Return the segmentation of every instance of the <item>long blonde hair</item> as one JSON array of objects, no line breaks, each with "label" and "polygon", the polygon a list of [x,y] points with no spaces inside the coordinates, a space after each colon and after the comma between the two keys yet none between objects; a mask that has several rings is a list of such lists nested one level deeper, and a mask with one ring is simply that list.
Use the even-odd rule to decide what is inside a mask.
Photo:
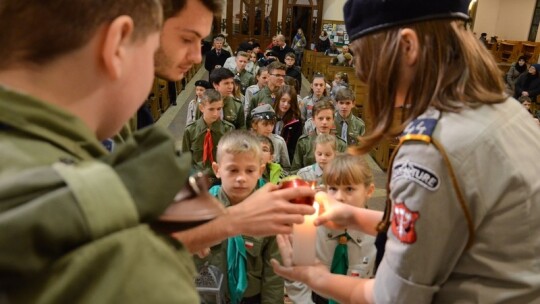
[{"label": "long blonde hair", "polygon": [[426,111],[428,107],[432,106],[442,111],[458,112],[465,107],[475,107],[485,104],[499,103],[505,101],[504,86],[500,71],[490,53],[477,40],[463,21],[453,20],[431,20],[403,26],[413,29],[417,34],[419,41],[419,53],[416,66],[416,76],[414,77],[407,93],[401,129],[392,131],[391,126],[395,112],[394,105],[398,83],[397,79],[400,72],[401,61],[399,55],[402,50],[400,43],[401,28],[397,27],[355,40],[351,45],[354,49],[356,65],[356,72],[360,80],[369,86],[368,102],[374,123],[371,134],[363,139],[362,145],[353,148],[352,153],[366,153],[385,136],[395,136],[404,128],[405,124]]}]

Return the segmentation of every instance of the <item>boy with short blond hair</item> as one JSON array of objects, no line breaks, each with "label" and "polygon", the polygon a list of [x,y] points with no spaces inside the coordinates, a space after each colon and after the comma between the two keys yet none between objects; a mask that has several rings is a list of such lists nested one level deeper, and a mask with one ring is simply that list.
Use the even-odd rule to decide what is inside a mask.
[{"label": "boy with short blond hair", "polygon": [[[280,257],[275,237],[252,237],[239,235],[231,238],[211,248],[211,253],[204,259],[195,259],[196,264],[200,266],[207,264],[217,266],[225,276],[225,291],[228,302],[235,303],[279,303],[283,301],[283,294],[284,286],[283,279],[275,274],[270,264],[270,259]],[[247,131],[235,130],[222,137],[219,143],[216,160],[212,166],[216,176],[221,178],[221,185],[212,187],[209,192],[227,207],[239,204],[255,191],[265,166],[263,162],[261,146],[256,136]]]},{"label": "boy with short blond hair", "polygon": [[[228,132],[234,130],[234,126],[228,122],[220,119],[223,103],[222,97],[220,93],[213,89],[209,89],[204,92],[199,105],[199,108],[202,113],[201,117],[186,127],[183,137],[182,148],[182,152],[191,152],[192,156],[192,169],[198,171],[202,171],[210,174],[211,178],[213,177],[212,170],[212,164],[216,158],[216,151],[218,143],[222,136]],[[216,182],[213,178],[211,182]]]}]

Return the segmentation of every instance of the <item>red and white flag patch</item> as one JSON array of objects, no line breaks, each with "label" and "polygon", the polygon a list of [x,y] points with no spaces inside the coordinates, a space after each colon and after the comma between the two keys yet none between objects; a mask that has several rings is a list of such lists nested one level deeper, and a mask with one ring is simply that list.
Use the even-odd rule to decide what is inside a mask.
[{"label": "red and white flag patch", "polygon": [[415,230],[415,223],[419,216],[419,212],[414,212],[407,208],[407,206],[403,203],[396,203],[393,208],[392,231],[397,238],[403,243],[410,244],[415,243],[417,238]]},{"label": "red and white flag patch", "polygon": [[254,247],[254,243],[250,241],[247,241],[246,239],[245,243],[245,247],[248,249],[252,249]]}]

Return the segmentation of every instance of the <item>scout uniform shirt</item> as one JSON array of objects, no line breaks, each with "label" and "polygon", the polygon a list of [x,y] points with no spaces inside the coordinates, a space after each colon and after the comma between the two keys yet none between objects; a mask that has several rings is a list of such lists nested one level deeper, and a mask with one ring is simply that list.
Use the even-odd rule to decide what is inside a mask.
[{"label": "scout uniform shirt", "polygon": [[[199,299],[193,282],[195,271],[190,255],[179,242],[167,237],[161,238],[145,224],[141,223],[141,218],[151,219],[162,212],[162,207],[147,203],[147,211],[135,207],[139,198],[130,196],[138,189],[160,187],[160,192],[151,191],[141,192],[141,196],[161,197],[164,192],[172,199],[179,186],[156,185],[153,173],[157,168],[167,177],[176,177],[179,184],[186,180],[189,167],[185,167],[183,176],[168,166],[161,166],[166,159],[182,164],[189,161],[189,155],[178,160],[174,155],[174,145],[167,131],[153,126],[137,132],[115,150],[122,152],[121,169],[108,164],[111,160],[106,158],[120,154],[109,154],[89,128],[77,117],[60,108],[28,96],[0,87],[0,213],[0,300],[16,303],[72,303],[75,298],[77,303],[198,303]],[[124,180],[126,171],[135,172],[148,167],[149,174],[136,177],[144,184],[130,184]],[[138,155],[135,161],[131,155]]]},{"label": "scout uniform shirt", "polygon": [[[248,111],[249,115],[247,121],[249,125],[251,122],[251,111],[260,105],[269,104],[273,107],[274,105],[275,98],[272,93],[268,87],[269,86],[265,86],[264,88],[259,91],[255,94],[253,96],[249,102],[250,104]],[[247,99],[246,102],[248,102]]]},{"label": "scout uniform shirt", "polygon": [[[540,193],[538,152],[540,148],[540,129],[518,102],[510,98],[503,103],[462,109],[460,113],[442,112],[430,109],[408,125],[402,138],[403,143],[392,165],[390,191],[392,218],[384,257],[378,268],[374,286],[375,303],[540,303]],[[450,172],[441,152],[433,140],[445,149],[464,202],[462,206]]]},{"label": "scout uniform shirt", "polygon": [[[357,117],[352,114],[350,114],[348,118],[343,118],[340,114],[336,112],[334,121],[336,129],[336,133],[343,139],[346,141],[347,145],[354,145],[358,144],[358,137],[364,135],[365,131],[365,124],[363,120]],[[346,124],[346,130],[343,129]]]},{"label": "scout uniform shirt", "polygon": [[[302,168],[310,165],[315,163],[315,157],[314,153],[315,149],[314,144],[317,134],[313,134],[311,135],[302,135],[297,142],[297,146],[291,167],[291,171],[296,171]],[[336,135],[337,152],[345,152],[347,147],[345,141],[337,136]]]},{"label": "scout uniform shirt", "polygon": [[192,170],[204,172],[212,176],[214,176],[210,161],[203,162],[204,142],[207,131],[210,128],[213,143],[212,154],[214,161],[216,158],[217,147],[220,139],[225,133],[235,129],[233,125],[226,121],[218,120],[215,122],[208,128],[203,118],[201,117],[193,123],[187,126],[184,132],[182,144],[182,152],[191,152],[192,156]]},{"label": "scout uniform shirt", "polygon": [[241,89],[242,94],[245,94],[246,90],[248,87],[257,83],[254,76],[251,73],[244,69],[241,73],[235,70],[231,71],[240,79]]},{"label": "scout uniform shirt", "polygon": [[246,129],[246,123],[244,113],[243,105],[241,101],[231,96],[226,96],[223,100],[223,120],[228,122],[232,124],[237,129]]},{"label": "scout uniform shirt", "polygon": [[[261,299],[261,304],[269,304],[282,303],[284,296],[284,288],[283,279],[274,273],[274,272],[269,260],[273,258],[281,260],[275,236],[265,237],[257,237],[243,236],[246,251],[247,281],[247,287],[243,294],[243,298],[248,298],[260,295]],[[226,297],[230,299],[227,279],[227,239],[219,244],[212,247],[209,255],[202,259],[195,257],[195,263],[198,269],[206,264],[213,265],[219,268],[224,273],[224,289],[226,292]],[[227,196],[220,186],[215,186],[210,189],[210,194],[213,195],[227,207],[231,205]]]},{"label": "scout uniform shirt", "polygon": [[315,163],[315,164],[310,165],[298,170],[297,175],[301,177],[303,180],[308,181],[316,181],[317,185],[321,185],[323,182],[323,171],[319,164]]},{"label": "scout uniform shirt", "polygon": [[299,104],[301,113],[302,120],[305,121],[312,117],[312,111],[315,104],[317,102],[324,96],[318,97],[316,97],[312,92],[311,95],[305,97]]}]

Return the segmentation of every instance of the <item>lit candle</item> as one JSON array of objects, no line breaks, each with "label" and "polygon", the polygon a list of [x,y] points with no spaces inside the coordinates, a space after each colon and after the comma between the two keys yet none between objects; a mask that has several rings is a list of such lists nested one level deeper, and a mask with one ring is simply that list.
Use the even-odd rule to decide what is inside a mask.
[{"label": "lit candle", "polygon": [[314,201],[313,206],[315,209],[315,213],[311,215],[305,215],[303,224],[295,224],[293,227],[293,264],[300,266],[307,266],[315,264],[316,254],[315,247],[316,249],[316,228],[313,224],[319,213],[319,204]]}]

